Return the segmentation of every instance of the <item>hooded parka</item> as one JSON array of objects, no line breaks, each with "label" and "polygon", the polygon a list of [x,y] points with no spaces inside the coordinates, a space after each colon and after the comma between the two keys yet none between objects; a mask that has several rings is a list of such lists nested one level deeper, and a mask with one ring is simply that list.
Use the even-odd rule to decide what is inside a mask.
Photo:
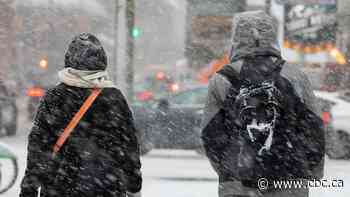
[{"label": "hooded parka", "polygon": [[[224,124],[224,119],[225,115],[220,115],[225,106],[225,100],[230,89],[237,84],[233,81],[218,72],[210,80],[207,100],[202,121],[202,138],[206,153],[212,165],[219,177],[219,196],[224,197],[243,196],[247,197],[266,196],[293,197],[304,197],[308,196],[308,189],[285,190],[268,192],[263,194],[254,188],[246,187],[241,183],[238,171],[238,163],[239,147],[237,138],[226,131]],[[242,70],[242,65],[247,58],[258,60],[256,57],[269,64],[279,59],[275,57],[281,57],[281,52],[279,48],[277,37],[277,28],[272,17],[261,11],[250,11],[241,13],[235,15],[233,21],[232,40],[230,60],[231,63],[224,68],[227,70],[232,70],[231,76],[238,75]],[[288,81],[292,86],[301,103],[309,110],[313,113],[319,115],[318,105],[310,83],[306,75],[298,69],[298,65],[291,65],[287,63],[284,64],[280,73],[282,77]],[[316,177],[322,177],[323,173],[323,162],[320,162],[313,170],[312,174]],[[259,65],[265,65],[262,61]]]},{"label": "hooded parka", "polygon": [[[106,55],[99,41],[91,34],[84,33],[74,38],[67,51],[65,65],[67,70],[60,75],[61,83],[48,90],[40,102],[29,137],[28,146],[27,168],[21,186],[20,197],[37,197],[40,190],[40,197],[125,197],[127,192],[136,193],[140,191],[142,182],[139,148],[132,115],[127,103],[121,91],[106,82],[105,70],[107,65]],[[95,87],[102,88],[102,91],[80,121],[55,158],[52,157],[53,147],[60,135]],[[87,87],[91,75],[98,77],[91,80],[91,86]],[[72,80],[72,76],[77,76],[77,80]],[[67,77],[64,73],[73,72]]]}]

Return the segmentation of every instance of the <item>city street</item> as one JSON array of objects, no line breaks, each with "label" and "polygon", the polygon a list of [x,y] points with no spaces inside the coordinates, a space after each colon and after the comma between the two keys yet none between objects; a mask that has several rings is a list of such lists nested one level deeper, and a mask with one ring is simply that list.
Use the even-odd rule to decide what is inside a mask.
[{"label": "city street", "polygon": [[[148,155],[142,158],[144,182],[143,183],[143,191],[142,189],[143,196],[150,196],[155,197],[160,196],[193,197],[212,197],[217,196],[217,178],[208,161],[203,157],[198,155],[193,151],[186,151],[178,150],[174,151],[162,150],[155,150]],[[20,165],[20,177],[17,181],[16,184],[10,191],[3,195],[5,197],[13,197],[18,196],[20,182],[24,172],[26,152],[26,142],[25,135],[21,135],[20,137],[13,138],[1,139],[0,142],[4,142],[12,145],[13,150],[17,153]]]},{"label": "city street", "polygon": [[[299,197],[350,197],[350,0],[111,0],[0,0],[0,197],[34,197],[53,196],[71,197],[90,196],[113,196],[126,193],[131,197],[218,197],[219,180],[236,180],[248,187],[259,186],[261,190],[272,189],[255,196],[296,196],[285,189],[309,188],[311,193],[297,191]],[[220,193],[220,197],[244,196],[255,192],[233,190],[228,183]],[[321,175],[325,174],[321,180],[303,180]],[[26,168],[25,184],[21,192],[21,184]],[[214,171],[211,164],[217,166],[220,176]],[[30,137],[29,158],[27,151],[29,133]],[[258,183],[263,179],[266,189]],[[41,185],[43,190],[36,192],[36,188]],[[31,129],[33,119],[36,127]]]},{"label": "city street", "polygon": [[[217,197],[217,176],[211,168],[209,163],[205,157],[199,155],[193,151],[173,150],[154,150],[149,154],[142,158],[143,172],[144,179],[142,192],[144,197]],[[344,180],[345,188],[337,188],[315,189],[311,191],[311,197],[347,197],[350,192],[350,161],[344,161],[326,160],[326,178],[331,180],[336,179],[340,179]],[[17,181],[15,186],[8,192],[1,196],[8,197],[13,197],[18,196],[19,190],[19,185],[24,172],[26,153],[26,132],[30,126],[30,123],[23,124],[20,136],[13,138],[6,138],[0,139],[0,141],[10,145],[18,156],[20,167],[20,177]]]}]

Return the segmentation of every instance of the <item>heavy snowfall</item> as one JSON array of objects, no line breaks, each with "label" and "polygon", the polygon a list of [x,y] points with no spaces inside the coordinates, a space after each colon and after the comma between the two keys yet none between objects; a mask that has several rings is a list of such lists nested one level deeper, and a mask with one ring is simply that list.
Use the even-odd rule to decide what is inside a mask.
[{"label": "heavy snowfall", "polygon": [[[350,0],[81,0],[0,0],[0,195],[7,197],[68,196],[161,197],[229,197],[233,196],[262,197],[349,197],[350,190]],[[277,189],[275,180],[282,181],[307,181],[306,187]]]}]

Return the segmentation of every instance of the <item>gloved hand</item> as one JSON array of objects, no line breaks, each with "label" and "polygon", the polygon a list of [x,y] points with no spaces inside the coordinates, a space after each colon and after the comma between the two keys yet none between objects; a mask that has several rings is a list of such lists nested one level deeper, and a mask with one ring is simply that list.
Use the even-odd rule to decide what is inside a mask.
[{"label": "gloved hand", "polygon": [[141,192],[134,193],[128,192],[127,193],[127,197],[141,197]]}]

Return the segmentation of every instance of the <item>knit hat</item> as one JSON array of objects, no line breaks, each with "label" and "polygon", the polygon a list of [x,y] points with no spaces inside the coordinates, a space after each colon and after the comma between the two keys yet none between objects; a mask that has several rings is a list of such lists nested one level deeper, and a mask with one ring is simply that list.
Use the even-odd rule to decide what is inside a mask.
[{"label": "knit hat", "polygon": [[76,36],[70,44],[67,51],[65,55],[65,68],[69,67],[74,69],[81,70],[93,71],[97,70],[101,71],[106,69],[107,65],[107,57],[105,52],[99,40],[93,35],[89,33],[81,33],[80,35]]}]

